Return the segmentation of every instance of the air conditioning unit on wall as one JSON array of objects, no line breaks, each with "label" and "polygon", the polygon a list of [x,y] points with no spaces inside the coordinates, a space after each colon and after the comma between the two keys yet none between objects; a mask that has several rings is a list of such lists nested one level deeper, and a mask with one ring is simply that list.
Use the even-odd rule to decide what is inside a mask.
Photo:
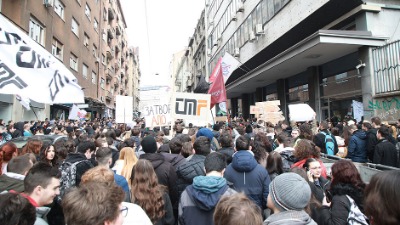
[{"label": "air conditioning unit on wall", "polygon": [[239,48],[235,48],[234,51],[233,56],[235,57],[239,57],[240,55],[240,49]]},{"label": "air conditioning unit on wall", "polygon": [[256,24],[256,34],[257,36],[265,34],[264,33],[263,25],[261,24]]}]

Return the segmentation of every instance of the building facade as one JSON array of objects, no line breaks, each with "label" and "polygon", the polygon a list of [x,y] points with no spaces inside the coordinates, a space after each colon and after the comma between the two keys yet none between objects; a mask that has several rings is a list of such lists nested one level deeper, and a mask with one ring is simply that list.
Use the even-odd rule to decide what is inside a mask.
[{"label": "building facade", "polygon": [[396,41],[400,39],[400,2],[392,0],[304,0],[300,1],[290,0],[233,0],[229,1],[209,0],[206,4],[205,14],[207,45],[207,50],[210,54],[207,63],[207,71],[212,71],[219,58],[227,52],[235,57],[243,64],[232,73],[226,84],[229,110],[232,116],[251,117],[249,109],[256,102],[271,100],[280,100],[283,113],[288,119],[288,104],[307,103],[316,111],[318,119],[334,118],[341,120],[348,116],[353,117],[353,101],[362,103],[362,112],[366,118],[376,115],[384,116],[383,120],[391,121],[399,118],[400,101],[399,92],[400,88],[398,79],[400,75],[398,59],[400,53],[396,50],[399,45]]},{"label": "building facade", "polygon": [[[85,109],[88,113],[87,119],[95,117],[113,117],[115,112],[115,95],[133,95],[134,84],[133,80],[136,76],[128,72],[133,65],[133,61],[129,61],[130,54],[125,29],[127,28],[123,12],[119,0],[70,0],[22,1],[2,0],[1,5],[1,12],[47,50],[62,62],[76,77],[79,85],[83,88],[85,96]],[[0,109],[0,117],[13,120],[28,119],[36,119],[30,111],[20,113],[21,106],[12,95],[0,95],[0,101],[2,105],[7,105],[7,110]],[[33,108],[39,114],[38,119],[63,117],[68,119],[70,104],[61,105],[55,104],[50,106],[38,103],[32,103]]]}]

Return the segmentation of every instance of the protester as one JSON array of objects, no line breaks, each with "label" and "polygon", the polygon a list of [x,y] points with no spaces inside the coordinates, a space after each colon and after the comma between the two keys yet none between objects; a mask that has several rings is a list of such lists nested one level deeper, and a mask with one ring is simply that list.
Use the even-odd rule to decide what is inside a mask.
[{"label": "protester", "polygon": [[213,220],[215,225],[261,225],[263,224],[261,211],[259,207],[242,193],[238,193],[230,196],[223,197],[218,203],[215,209]]},{"label": "protester", "polygon": [[321,172],[322,170],[321,165],[319,161],[313,158],[308,158],[310,159],[307,159],[303,166],[304,168],[307,172],[308,181],[311,188],[312,194],[316,197],[318,201],[322,203],[322,201],[325,195],[325,192],[329,186],[330,182],[328,180],[321,176]]},{"label": "protester", "polygon": [[253,153],[251,152],[250,147],[249,139],[242,135],[237,139],[236,144],[236,151],[233,157],[232,163],[228,166],[224,174],[225,178],[234,185],[234,189],[239,192],[243,191],[244,193],[262,209],[266,209],[266,202],[269,191],[268,192],[268,187],[270,183],[270,179],[267,171],[264,167],[257,163]]},{"label": "protester", "polygon": [[40,151],[43,144],[43,141],[42,141],[38,139],[29,139],[26,144],[22,149],[22,151],[21,155],[27,154],[29,153],[33,154],[37,157],[39,157]]},{"label": "protester", "polygon": [[128,212],[126,207],[122,207],[122,202],[124,198],[124,193],[122,189],[115,185],[109,185],[99,182],[88,182],[78,188],[74,188],[66,194],[62,203],[66,224],[71,225],[76,225],[91,224],[96,225],[105,224],[122,225],[124,221],[124,217]]},{"label": "protester", "polygon": [[363,163],[367,162],[367,145],[366,147],[367,141],[367,135],[365,131],[361,129],[358,129],[356,125],[349,125],[349,130],[352,135],[348,146],[348,152],[346,158],[348,158],[355,162]]},{"label": "protester", "polygon": [[148,160],[139,159],[132,171],[131,184],[131,199],[133,203],[137,204],[142,207],[154,225],[173,225],[175,222],[171,202],[165,187],[159,184],[156,174],[152,165]]},{"label": "protester", "polygon": [[400,171],[396,170],[386,171],[379,173],[375,174],[370,181],[365,191],[365,213],[368,217],[370,221],[370,224],[385,225],[396,225],[400,224],[400,193],[398,189],[400,186]]},{"label": "protester", "polygon": [[[325,154],[332,155],[336,155],[338,151],[338,146],[335,137],[331,134],[329,130],[329,126],[328,122],[324,121],[323,120],[320,124],[320,132],[314,136],[314,139],[315,145],[319,147],[320,148],[320,152]],[[326,143],[329,142],[333,142],[332,145],[333,143],[332,149],[328,149],[326,148],[327,144]]]},{"label": "protester", "polygon": [[[98,164],[99,167],[103,167],[107,169],[111,170],[110,167],[112,160],[112,152],[111,148],[107,147],[100,147],[100,148],[96,150],[96,160]],[[130,202],[130,193],[129,186],[126,179],[122,176],[115,173],[114,174],[115,183],[123,189],[125,193],[125,200],[126,202]]]},{"label": "protester", "polygon": [[[110,170],[104,167],[96,167],[87,171],[82,177],[82,185],[84,185],[91,182],[102,183],[112,186],[116,185],[115,184],[114,173]],[[122,202],[122,207],[126,207],[128,212],[126,214],[123,224],[129,225],[133,224],[144,225],[152,225],[151,221],[141,207],[135,204],[126,202]]]},{"label": "protester", "polygon": [[332,182],[327,194],[323,199],[322,206],[319,211],[319,221],[317,221],[319,225],[329,225],[334,224],[336,225],[347,224],[348,219],[352,204],[353,201],[362,213],[364,208],[363,199],[364,201],[363,195],[366,184],[362,181],[359,173],[353,162],[346,160],[339,160],[332,165]]},{"label": "protester", "polygon": [[24,197],[17,193],[5,193],[0,195],[0,218],[1,224],[6,225],[31,225],[35,224],[36,216],[36,211],[34,206]]},{"label": "protester", "polygon": [[9,161],[13,158],[17,156],[18,156],[18,151],[17,147],[14,143],[10,142],[3,145],[0,150],[0,175],[6,173],[7,171],[7,166]]},{"label": "protester", "polygon": [[303,166],[307,159],[312,158],[316,158],[320,163],[322,171],[321,170],[321,175],[325,178],[327,178],[327,175],[326,168],[323,163],[319,158],[320,154],[319,150],[315,147],[314,143],[308,140],[303,139],[299,141],[298,141],[297,145],[295,148],[294,155],[298,162],[294,163],[291,168],[296,167],[303,168]]},{"label": "protester", "polygon": [[179,203],[179,225],[201,225],[206,224],[213,225],[213,215],[215,207],[221,197],[228,196],[237,192],[230,188],[229,188],[225,179],[223,176],[226,166],[225,156],[220,153],[214,152],[206,156],[204,163],[206,176],[198,176],[193,179],[193,184],[188,186],[182,194]]},{"label": "protester", "polygon": [[[187,142],[184,142],[182,145],[182,149],[180,155],[186,159],[187,159],[191,156],[195,154],[195,152],[193,148],[193,145],[191,141]],[[187,160],[182,163],[182,164],[187,161]]]},{"label": "protester", "polygon": [[223,131],[220,135],[218,140],[221,147],[218,151],[219,152],[223,154],[226,158],[227,162],[227,164],[230,164],[232,161],[232,157],[234,153],[233,142],[231,133],[227,131]]},{"label": "protester", "polygon": [[373,163],[378,164],[380,164],[393,167],[398,167],[398,154],[395,145],[391,143],[388,139],[389,135],[390,136],[388,127],[384,125],[381,125],[377,131],[377,137],[378,141],[375,146],[374,154],[373,159]]},{"label": "protester", "polygon": [[11,134],[8,133],[6,127],[2,125],[0,125],[0,145],[1,145],[12,139],[12,138]]},{"label": "protester", "polygon": [[10,191],[12,190],[16,192],[23,192],[24,190],[24,180],[26,175],[30,169],[33,165],[32,161],[30,159],[29,155],[25,155],[23,156],[19,156],[12,159],[10,161],[8,164],[8,171],[1,175],[0,178],[0,193],[4,191]]},{"label": "protester", "polygon": [[168,146],[170,152],[163,152],[161,153],[167,161],[171,163],[171,164],[174,168],[174,171],[180,165],[181,165],[185,162],[186,162],[185,158],[180,154],[182,150],[183,146],[183,144],[179,137],[174,137],[169,141]]},{"label": "protester", "polygon": [[27,198],[30,203],[36,208],[36,220],[35,225],[48,224],[46,216],[50,209],[47,205],[51,204],[56,196],[60,194],[59,188],[60,186],[59,174],[57,168],[52,167],[45,163],[39,162],[32,167],[29,171],[24,180],[24,192],[20,194]]},{"label": "protester", "polygon": [[125,147],[121,150],[120,154],[120,158],[121,160],[123,159],[122,167],[120,173],[116,172],[118,174],[122,175],[127,180],[128,184],[128,186],[131,182],[130,177],[131,179],[131,174],[133,166],[137,163],[138,160],[135,153],[133,148],[129,147]]},{"label": "protester", "polygon": [[53,167],[57,167],[58,169],[58,157],[55,151],[54,145],[53,145],[49,143],[44,143],[41,148],[40,153],[40,161],[48,164],[52,166]]},{"label": "protester", "polygon": [[277,176],[283,173],[283,164],[281,155],[277,152],[274,151],[270,153],[267,158],[266,167],[267,170],[271,181]]},{"label": "protester", "polygon": [[310,201],[311,195],[311,190],[307,182],[301,177],[297,174],[288,172],[290,173],[285,173],[278,176],[271,182],[267,204],[268,208],[272,210],[274,214],[270,216],[264,221],[264,225],[273,224],[313,224],[317,224],[304,210],[308,205]]}]

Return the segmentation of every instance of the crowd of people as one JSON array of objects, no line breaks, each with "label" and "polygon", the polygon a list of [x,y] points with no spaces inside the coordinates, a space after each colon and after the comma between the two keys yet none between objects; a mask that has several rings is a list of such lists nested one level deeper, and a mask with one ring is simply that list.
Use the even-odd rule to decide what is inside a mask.
[{"label": "crowd of people", "polygon": [[[297,123],[282,121],[275,125],[259,120],[232,119],[229,123],[221,122],[209,127],[198,127],[178,121],[170,128],[147,129],[144,120],[137,120],[135,125],[117,124],[111,119],[88,121],[70,121],[52,120],[17,122],[9,121],[7,125],[0,119],[0,224],[53,224],[57,225],[108,224],[204,225],[319,224],[323,225],[358,224],[390,225],[400,224],[400,193],[397,189],[400,183],[399,153],[397,130],[391,126],[382,124],[380,118],[374,117],[369,121],[356,122],[352,120],[343,123],[330,121]],[[367,162],[379,164],[392,170],[380,172],[373,176],[369,183],[365,183],[357,169],[357,164]],[[338,160],[328,169],[324,164],[320,154],[335,155],[345,159]],[[19,149],[10,139],[22,136],[32,136],[23,147]],[[57,135],[64,136],[53,143],[43,142],[38,135]]]}]

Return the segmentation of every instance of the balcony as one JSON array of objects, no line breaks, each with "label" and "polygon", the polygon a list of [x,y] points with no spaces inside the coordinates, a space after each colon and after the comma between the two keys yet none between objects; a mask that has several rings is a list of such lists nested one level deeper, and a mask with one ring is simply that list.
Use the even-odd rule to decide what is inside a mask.
[{"label": "balcony", "polygon": [[115,37],[114,33],[116,32],[112,29],[114,28],[108,28],[107,31],[108,39],[112,39]]},{"label": "balcony", "polygon": [[122,30],[118,24],[116,27],[116,35],[118,36],[122,34],[122,32],[121,34]]},{"label": "balcony", "polygon": [[106,54],[107,59],[110,60],[114,58],[114,54],[111,48],[108,48]]},{"label": "balcony", "polygon": [[122,41],[122,50],[126,45],[125,41]]},{"label": "balcony", "polygon": [[121,51],[120,45],[119,44],[115,45],[116,54],[117,53]]},{"label": "balcony", "polygon": [[107,91],[106,98],[107,101],[111,101],[113,96],[111,92],[109,91]]},{"label": "balcony", "polygon": [[115,18],[115,14],[113,9],[110,7],[108,9],[108,17],[109,21],[111,21]]},{"label": "balcony", "polygon": [[115,69],[118,70],[120,69],[120,63],[116,61],[115,64]]},{"label": "balcony", "polygon": [[112,79],[114,73],[109,69],[107,69],[106,72],[106,83],[109,84],[110,84],[110,82]]}]

